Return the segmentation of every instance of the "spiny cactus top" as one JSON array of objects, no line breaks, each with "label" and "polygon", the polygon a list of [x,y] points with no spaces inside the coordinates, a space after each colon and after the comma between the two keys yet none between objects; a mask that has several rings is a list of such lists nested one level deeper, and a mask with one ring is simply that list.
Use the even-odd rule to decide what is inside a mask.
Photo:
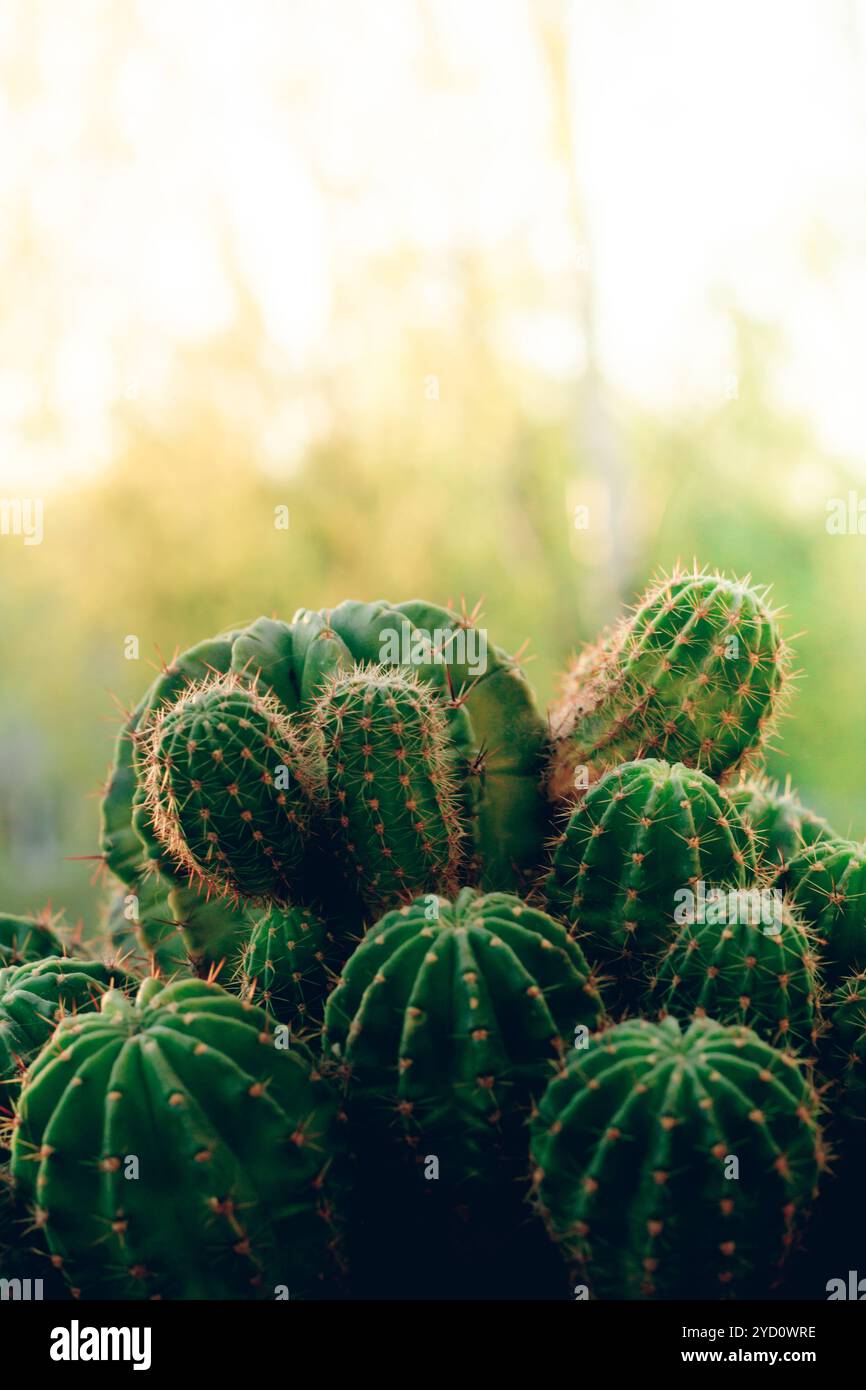
[{"label": "spiny cactus top", "polygon": [[813,1052],[820,1028],[818,961],[810,933],[791,904],[764,887],[730,892],[700,915],[702,919],[684,923],[660,960],[647,1002],[681,1019],[693,1016],[708,1016],[722,1022],[744,1024],[775,1045]]},{"label": "spiny cactus top", "polygon": [[726,789],[730,799],[755,833],[757,850],[761,864],[769,871],[776,871],[806,845],[835,838],[827,822],[803,805],[787,782],[784,789],[761,775],[753,775]]},{"label": "spiny cactus top", "polygon": [[133,991],[136,982],[121,965],[106,965],[99,961],[53,956],[0,970],[0,1126],[11,1117],[12,1105],[17,1096],[20,1078],[30,1061],[51,1036],[56,1026],[65,1016],[96,1010],[103,995],[109,987]]},{"label": "spiny cactus top", "polygon": [[412,675],[382,668],[361,669],[333,678],[316,704],[316,720],[322,734],[332,812],[341,844],[355,872],[362,897],[371,909],[379,912],[426,889],[448,893],[457,887],[463,835],[453,749],[448,738],[446,717],[436,696]]},{"label": "spiny cactus top", "polygon": [[12,1154],[12,1176],[53,1256],[73,1286],[89,1297],[272,1298],[280,1285],[292,1296],[310,1289],[330,1266],[333,1226],[328,1194],[342,1145],[336,1101],[303,1048],[280,1049],[266,1014],[204,981],[179,981],[164,987],[154,977],[143,982],[135,1005],[114,989],[103,995],[100,1012],[66,1019],[32,1065],[22,1092]]},{"label": "spiny cactus top", "polygon": [[575,928],[590,958],[616,973],[627,995],[630,981],[671,940],[676,911],[700,883],[743,886],[755,876],[756,866],[751,834],[716,783],[699,770],[646,758],[623,765],[604,774],[574,809],[555,851],[552,871],[545,884],[549,909]]},{"label": "spiny cactus top", "polygon": [[555,744],[550,780],[554,797],[573,799],[587,783],[613,764],[638,757],[654,756],[693,765],[715,776],[747,763],[766,739],[788,674],[788,656],[765,592],[719,574],[676,571],[653,586],[639,602],[633,615],[581,656],[568,676],[560,703],[550,714]]},{"label": "spiny cactus top", "polygon": [[190,687],[173,705],[160,708],[146,729],[146,801],[157,838],[192,881],[217,894],[267,902],[289,900],[299,872],[321,784],[316,755],[274,697],[232,676],[217,677]]},{"label": "spiny cactus top", "polygon": [[453,613],[417,599],[402,604],[346,602],[329,611],[298,610],[291,623],[265,618],[197,645],[173,660],[157,678],[122,728],[102,809],[102,845],[107,866],[140,895],[142,931],[148,938],[159,933],[160,906],[150,911],[150,896],[166,894],[162,878],[173,879],[174,866],[152,834],[143,794],[146,747],[139,733],[159,710],[174,703],[187,689],[219,673],[233,672],[273,694],[286,714],[308,711],[330,678],[359,664],[383,664],[410,669],[441,698],[469,812],[473,857],[483,886],[509,888],[521,882],[535,866],[546,831],[546,812],[540,785],[546,730],[516,659],[491,644],[473,615]]},{"label": "spiny cactus top", "polygon": [[335,969],[342,955],[348,955],[348,946],[342,954],[325,922],[313,913],[301,908],[273,909],[252,915],[250,931],[242,950],[232,985],[241,995],[299,1031],[308,1030],[323,1021],[325,999],[336,976]]},{"label": "spiny cactus top", "polygon": [[866,846],[839,839],[830,839],[806,846],[790,860],[780,873],[779,880],[789,886],[795,904],[807,922],[814,927],[821,945],[822,964],[828,980],[837,981],[847,974],[866,968]]},{"label": "spiny cactus top", "polygon": [[61,928],[61,918],[46,911],[35,917],[10,914],[0,914],[0,967],[22,964],[49,956],[62,954],[64,950],[64,934]]},{"label": "spiny cactus top", "polygon": [[387,1142],[400,1138],[411,1147],[434,1142],[443,1165],[442,1179],[454,1183],[483,1173],[493,1145],[523,1150],[522,1119],[531,1093],[541,1093],[553,1066],[579,1027],[593,1029],[601,1023],[604,1005],[580,948],[557,922],[512,896],[498,893],[481,896],[467,887],[452,904],[431,894],[380,919],[350,958],[326,1008],[325,1053],[341,1063],[348,1077],[349,1110],[359,1128],[366,1123]]},{"label": "spiny cactus top", "polygon": [[573,1052],[564,1073],[551,1082],[532,1125],[531,1149],[537,1198],[552,1234],[563,1242],[595,1297],[619,1298],[683,1296],[714,1299],[736,1293],[761,1297],[777,1278],[825,1161],[816,1096],[805,1071],[792,1055],[772,1048],[749,1030],[700,1019],[684,1029],[670,1017],[659,1025],[643,1020],[627,1021],[589,1040],[586,1050]]}]

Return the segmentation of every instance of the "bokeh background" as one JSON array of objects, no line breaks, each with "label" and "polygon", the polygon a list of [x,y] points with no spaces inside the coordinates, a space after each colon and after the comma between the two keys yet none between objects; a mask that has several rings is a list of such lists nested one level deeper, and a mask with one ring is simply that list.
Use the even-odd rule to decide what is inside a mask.
[{"label": "bokeh background", "polygon": [[0,23],[0,499],[41,499],[44,541],[0,534],[0,905],[19,911],[51,903],[93,920],[100,894],[85,856],[97,852],[98,801],[121,708],[139,698],[162,656],[240,620],[358,597],[481,599],[492,639],[512,649],[531,638],[529,674],[545,704],[571,651],[616,615],[655,570],[692,557],[772,584],[804,673],[772,767],[842,830],[865,834],[866,535],[828,533],[828,503],[866,492],[866,6],[846,0],[678,0],[63,0],[4,0]]}]

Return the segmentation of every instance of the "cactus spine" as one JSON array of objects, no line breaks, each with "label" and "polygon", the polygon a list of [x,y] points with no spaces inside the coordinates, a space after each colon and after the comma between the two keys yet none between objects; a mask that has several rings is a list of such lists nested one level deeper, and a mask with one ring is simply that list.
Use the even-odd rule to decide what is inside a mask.
[{"label": "cactus spine", "polygon": [[[693,1298],[766,1293],[795,1242],[804,1213],[825,1162],[816,1093],[793,1055],[773,1049],[749,1030],[698,1019],[684,1030],[670,1017],[659,1025],[642,1020],[627,1021],[590,1040],[585,1051],[574,1051],[564,1072],[550,1083],[533,1122],[531,1143],[535,1190],[545,1221],[597,1298],[648,1298],[687,1294]],[[736,1161],[738,1181],[730,1181]]]}]

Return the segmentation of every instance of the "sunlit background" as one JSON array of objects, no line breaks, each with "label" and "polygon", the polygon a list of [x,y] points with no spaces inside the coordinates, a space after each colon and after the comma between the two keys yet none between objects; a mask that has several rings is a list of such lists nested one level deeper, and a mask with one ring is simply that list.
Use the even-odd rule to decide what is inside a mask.
[{"label": "sunlit background", "polygon": [[[615,614],[655,569],[692,556],[772,583],[805,672],[773,767],[844,831],[865,834],[866,535],[827,533],[828,501],[866,493],[866,4],[815,0],[582,0],[4,0],[0,23],[0,498],[43,502],[44,539],[0,534],[0,906],[21,911],[50,901],[91,918],[99,911],[91,864],[72,857],[96,853],[98,800],[121,707],[137,700],[162,656],[244,618],[358,597],[483,599],[491,637],[512,650],[531,637],[530,675],[545,703],[571,650]],[[289,507],[289,529],[274,528],[277,506]]]}]

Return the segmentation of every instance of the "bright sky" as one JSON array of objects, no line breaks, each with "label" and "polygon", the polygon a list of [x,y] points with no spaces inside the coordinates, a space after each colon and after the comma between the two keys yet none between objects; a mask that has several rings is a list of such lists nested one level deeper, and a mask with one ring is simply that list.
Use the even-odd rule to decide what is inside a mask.
[{"label": "bright sky", "polygon": [[[102,465],[112,454],[112,412],[122,400],[170,401],[177,353],[230,329],[241,285],[261,313],[262,366],[277,382],[340,362],[377,349],[361,312],[355,324],[339,292],[348,281],[376,304],[368,258],[407,248],[421,266],[469,242],[494,259],[516,243],[553,283],[575,255],[550,141],[548,96],[535,22],[548,0],[311,0],[291,5],[279,0],[64,0],[9,0],[0,11],[0,487],[36,490]],[[714,401],[727,390],[731,343],[727,303],[781,326],[788,353],[778,390],[812,420],[821,440],[861,465],[866,458],[866,414],[860,380],[866,347],[866,6],[861,0],[585,0],[570,7],[569,58],[577,175],[586,224],[586,254],[596,288],[600,363],[616,388],[657,409]],[[581,370],[580,343],[566,312],[516,302],[502,349],[555,377]],[[430,314],[449,312],[441,276],[429,285]]]}]

